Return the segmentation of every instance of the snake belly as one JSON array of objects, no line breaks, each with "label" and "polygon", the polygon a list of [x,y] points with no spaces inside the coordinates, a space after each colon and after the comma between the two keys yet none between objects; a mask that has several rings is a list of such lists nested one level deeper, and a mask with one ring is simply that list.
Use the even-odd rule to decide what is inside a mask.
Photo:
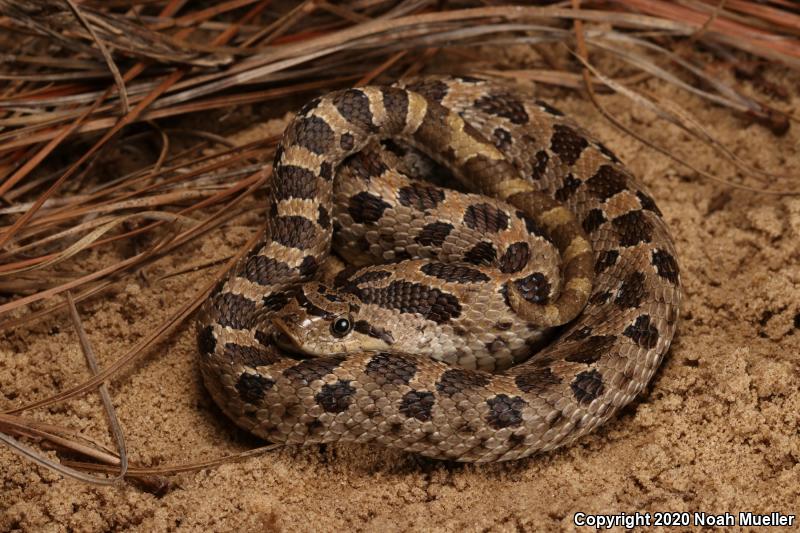
[{"label": "snake belly", "polygon": [[[342,441],[380,444],[436,458],[476,462],[511,460],[559,447],[595,429],[645,388],[667,351],[675,331],[681,295],[679,270],[672,241],[655,202],[609,150],[557,111],[522,88],[471,78],[426,78],[402,87],[366,87],[335,92],[309,102],[287,128],[275,158],[265,237],[238,265],[204,305],[198,323],[200,366],[207,387],[216,403],[238,426],[272,442],[302,444]],[[287,304],[292,285],[312,279],[329,253],[332,230],[332,183],[338,166],[347,157],[382,138],[399,138],[456,170],[455,174],[478,190],[508,201],[542,196],[564,208],[547,212],[576,220],[589,239],[594,280],[584,308],[549,345],[523,363],[498,374],[452,367],[426,358],[386,353],[361,353],[296,360],[275,347],[270,316]]]}]

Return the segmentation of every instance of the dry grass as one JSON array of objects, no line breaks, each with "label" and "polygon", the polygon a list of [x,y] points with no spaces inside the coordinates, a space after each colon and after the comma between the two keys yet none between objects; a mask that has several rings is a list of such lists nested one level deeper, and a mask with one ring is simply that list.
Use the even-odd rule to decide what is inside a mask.
[{"label": "dry grass", "polygon": [[[619,92],[709,146],[731,162],[731,179],[691,169],[703,177],[760,193],[793,194],[798,188],[792,179],[754,168],[739,159],[673,101],[660,101],[643,89],[641,81],[654,78],[757,122],[781,136],[798,117],[746,95],[742,88],[720,81],[718,69],[727,69],[779,100],[787,91],[761,77],[761,68],[769,62],[800,69],[800,12],[793,1],[631,0],[553,3],[537,7],[515,7],[493,2],[459,2],[359,0],[334,4],[321,0],[306,0],[293,8],[268,0],[234,0],[188,4],[182,0],[114,1],[42,0],[23,2],[0,0],[0,26],[4,36],[0,87],[0,332],[26,326],[51,313],[69,311],[93,374],[89,380],[33,404],[0,406],[0,439],[28,458],[89,483],[114,483],[125,477],[138,479],[149,490],[158,490],[167,482],[159,476],[212,466],[226,460],[156,469],[127,467],[122,436],[103,385],[191,315],[236,258],[217,258],[194,268],[225,265],[197,297],[187,301],[168,321],[107,368],[97,369],[75,305],[147,271],[154,261],[260,207],[252,196],[268,182],[275,137],[236,145],[219,128],[200,131],[180,126],[198,116],[221,116],[245,105],[270,103],[276,107],[296,105],[294,98],[348,85],[389,81],[424,71],[430,63],[460,65],[460,71],[536,82],[584,92],[616,126],[685,165],[690,165],[667,147],[655,146],[603,110],[599,92]],[[97,390],[103,395],[119,450],[111,450],[72,431],[34,421],[19,413]],[[534,46],[541,54],[541,64],[526,70],[504,71],[476,60],[470,48],[512,45]],[[142,151],[155,144],[157,156],[104,181],[98,169],[125,149]],[[19,438],[83,458],[82,462],[52,462]],[[109,263],[96,271],[82,272],[79,260],[91,251],[108,251]],[[597,65],[610,56],[626,64],[625,76],[603,72]],[[88,469],[110,473],[110,477],[89,476]]]}]

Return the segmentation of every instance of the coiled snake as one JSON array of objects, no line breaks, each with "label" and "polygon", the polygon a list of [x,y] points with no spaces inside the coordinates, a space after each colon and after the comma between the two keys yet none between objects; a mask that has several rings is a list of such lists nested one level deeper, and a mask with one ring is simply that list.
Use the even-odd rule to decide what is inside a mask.
[{"label": "coiled snake", "polygon": [[[642,391],[659,365],[674,335],[680,303],[680,277],[673,244],[654,201],[611,152],[556,110],[520,88],[464,77],[420,79],[403,87],[364,87],[331,93],[308,103],[288,126],[275,156],[265,237],[238,265],[204,305],[197,327],[202,374],[213,399],[237,425],[269,441],[292,444],[344,441],[381,444],[436,458],[480,462],[516,459],[563,445],[599,426]],[[380,139],[394,139],[393,150],[401,156],[421,152],[416,165],[440,172],[443,165],[468,189],[493,196],[495,200],[445,191],[425,182],[396,176],[372,152]],[[338,246],[362,264],[382,259],[396,263],[346,271],[321,283],[332,241],[335,226]],[[315,356],[299,359],[285,350],[287,342]],[[538,351],[546,337],[556,337]]]}]

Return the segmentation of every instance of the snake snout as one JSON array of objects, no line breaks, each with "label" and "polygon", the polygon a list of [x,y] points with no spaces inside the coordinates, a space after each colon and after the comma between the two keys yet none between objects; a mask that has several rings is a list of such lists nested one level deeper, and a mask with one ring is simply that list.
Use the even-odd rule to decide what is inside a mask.
[{"label": "snake snout", "polygon": [[[284,319],[280,317],[273,317],[271,321],[275,327],[276,331],[274,336],[276,344],[282,348],[293,351],[301,351],[299,345],[292,329]],[[290,321],[296,321],[298,317],[292,314],[288,314],[285,318]]]}]

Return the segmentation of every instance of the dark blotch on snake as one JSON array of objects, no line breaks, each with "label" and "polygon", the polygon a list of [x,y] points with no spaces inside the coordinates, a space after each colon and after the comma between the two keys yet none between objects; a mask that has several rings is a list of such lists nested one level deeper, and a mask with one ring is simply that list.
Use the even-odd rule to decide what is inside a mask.
[{"label": "dark blotch on snake", "polygon": [[569,165],[574,165],[580,157],[581,154],[588,145],[588,141],[571,127],[559,124],[553,125],[553,133],[551,139],[551,150],[559,156],[561,161]]},{"label": "dark blotch on snake", "polygon": [[554,385],[560,384],[562,380],[559,376],[555,375],[549,367],[541,367],[534,370],[516,376],[515,381],[516,386],[525,393],[539,393],[543,392]]},{"label": "dark blotch on snake", "polygon": [[474,102],[474,107],[488,114],[505,118],[514,124],[518,125],[527,124],[529,117],[521,101],[511,94],[504,92],[497,92],[481,97]]},{"label": "dark blotch on snake", "polygon": [[528,263],[530,258],[530,246],[525,242],[517,242],[508,246],[505,252],[498,262],[498,265],[501,272],[506,274],[518,272],[524,268]]},{"label": "dark blotch on snake", "polygon": [[494,144],[499,150],[503,151],[508,149],[511,145],[513,140],[510,132],[503,128],[498,127],[494,129],[492,135]]},{"label": "dark blotch on snake", "polygon": [[354,147],[354,138],[352,134],[348,133],[343,133],[340,138],[340,148],[346,152],[351,151]]},{"label": "dark blotch on snake", "polygon": [[349,198],[348,203],[348,212],[355,223],[362,224],[374,224],[382,217],[383,213],[391,205],[379,197],[363,191]]},{"label": "dark blotch on snake", "polygon": [[226,292],[215,295],[214,299],[214,306],[217,310],[218,322],[221,326],[236,329],[245,329],[250,327],[250,320],[255,314],[256,307],[255,303],[241,295]]},{"label": "dark blotch on snake", "polygon": [[675,258],[668,252],[660,249],[656,249],[652,253],[651,261],[659,276],[667,280],[676,286],[679,278],[679,267]]},{"label": "dark blotch on snake", "polygon": [[319,393],[315,394],[315,400],[326,412],[337,413],[344,412],[351,405],[356,389],[351,386],[349,380],[340,380],[332,384],[327,384],[322,387]]},{"label": "dark blotch on snake", "polygon": [[601,226],[601,225],[607,221],[606,217],[602,210],[595,208],[588,212],[582,223],[582,227],[586,233],[591,233]]},{"label": "dark blotch on snake", "polygon": [[225,344],[224,349],[224,354],[226,359],[252,367],[268,365],[277,362],[280,358],[277,354],[262,347],[245,346],[230,342]]},{"label": "dark blotch on snake", "polygon": [[433,393],[426,391],[417,391],[413,390],[408,392],[403,396],[398,410],[404,415],[410,418],[414,418],[420,421],[425,421],[430,419],[432,410],[435,403],[435,399]]},{"label": "dark blotch on snake", "polygon": [[599,253],[595,265],[594,269],[596,274],[600,274],[608,268],[616,264],[619,257],[619,251],[615,250],[606,250]]},{"label": "dark blotch on snake", "polygon": [[262,299],[262,304],[266,310],[273,311],[277,311],[283,308],[288,302],[289,297],[286,293],[282,292],[278,292],[267,295]]},{"label": "dark blotch on snake", "polygon": [[542,150],[535,154],[535,164],[533,164],[530,179],[535,180],[540,180],[545,174],[549,160],[549,155],[546,151]]},{"label": "dark blotch on snake", "polygon": [[329,151],[334,141],[334,133],[332,129],[322,118],[315,116],[307,116],[297,119],[290,127],[292,131],[288,134],[294,138],[294,142],[319,156]]},{"label": "dark blotch on snake", "polygon": [[439,80],[425,80],[411,84],[407,88],[412,91],[418,93],[426,98],[435,102],[441,103],[441,102],[447,94],[449,90],[447,84]]},{"label": "dark blotch on snake", "polygon": [[468,283],[487,282],[491,280],[486,274],[476,269],[456,264],[436,262],[432,261],[421,266],[420,271],[427,275],[450,282],[461,283]]},{"label": "dark blotch on snake", "polygon": [[432,246],[437,247],[441,246],[454,227],[452,224],[443,222],[434,222],[424,226],[420,232],[415,238],[415,242],[424,246]]},{"label": "dark blotch on snake", "polygon": [[283,376],[293,382],[306,386],[317,380],[321,379],[325,376],[332,373],[345,359],[345,356],[335,356],[331,357],[316,358],[304,360],[297,364],[282,371]]},{"label": "dark blotch on snake", "polygon": [[332,100],[334,105],[341,115],[344,118],[352,124],[367,131],[374,132],[376,128],[370,108],[370,102],[368,97],[363,91],[356,89],[347,89],[336,93]]},{"label": "dark blotch on snake", "polygon": [[272,346],[272,336],[270,333],[260,330],[255,330],[254,336],[259,343],[263,346]]},{"label": "dark blotch on snake", "polygon": [[209,325],[199,330],[197,334],[197,343],[201,354],[210,355],[214,353],[216,349],[216,341],[213,330],[213,327]]},{"label": "dark blotch on snake", "polygon": [[304,217],[295,215],[289,216],[281,216],[275,217],[272,221],[272,240],[285,246],[303,250],[313,246],[316,238],[316,224],[310,220]]},{"label": "dark blotch on snake", "polygon": [[397,197],[400,203],[404,206],[413,208],[422,211],[435,208],[438,204],[444,200],[445,194],[441,189],[421,183],[415,182],[407,186],[400,188],[397,193]]},{"label": "dark blotch on snake", "polygon": [[497,252],[494,245],[490,242],[483,241],[478,243],[463,256],[463,260],[468,263],[479,265],[483,264],[486,265],[493,263],[497,257]]},{"label": "dark blotch on snake", "polygon": [[405,123],[408,112],[409,100],[407,92],[393,88],[381,88],[383,100],[383,105],[388,119],[393,125],[392,129],[401,129]]},{"label": "dark blotch on snake", "polygon": [[564,359],[569,362],[580,363],[589,365],[595,363],[609,351],[610,347],[614,344],[616,337],[609,335],[598,335],[589,337],[576,346],[571,347],[571,353]]},{"label": "dark blotch on snake", "polygon": [[461,315],[461,306],[454,295],[443,292],[439,289],[421,284],[404,281],[394,281],[385,287],[357,289],[357,294],[364,303],[377,305],[382,308],[395,309],[403,313],[416,313],[439,324],[446,322]]},{"label": "dark blotch on snake", "polygon": [[327,229],[330,227],[331,223],[330,215],[327,209],[324,206],[320,205],[318,207],[318,214],[317,221],[319,225],[325,229]]},{"label": "dark blotch on snake", "polygon": [[650,315],[644,314],[638,317],[633,324],[627,326],[623,333],[626,336],[632,339],[635,343],[644,348],[651,349],[655,347],[658,341],[659,335],[658,329],[651,323]]},{"label": "dark blotch on snake", "polygon": [[489,384],[490,380],[489,375],[472,371],[468,371],[463,369],[454,368],[443,372],[436,385],[436,390],[447,396],[452,396],[459,393],[464,393],[470,390],[482,388]]},{"label": "dark blotch on snake", "polygon": [[500,429],[508,427],[518,427],[522,422],[522,409],[528,404],[523,399],[517,396],[512,397],[505,394],[500,394],[486,401],[489,408],[489,412],[486,418],[487,423],[494,429]]},{"label": "dark blotch on snake", "polygon": [[551,286],[546,276],[542,273],[537,272],[529,275],[523,278],[513,281],[514,285],[519,289],[520,294],[526,301],[538,304],[543,304],[548,303]]},{"label": "dark blotch on snake", "polygon": [[507,229],[509,225],[509,216],[503,211],[487,203],[471,205],[465,210],[463,220],[467,227],[483,233],[496,233]]},{"label": "dark blotch on snake", "polygon": [[292,198],[307,199],[313,199],[317,193],[317,176],[311,171],[301,167],[290,165],[283,165],[276,167],[275,176],[273,183],[273,192],[275,200],[284,200]]},{"label": "dark blotch on snake", "polygon": [[249,403],[256,403],[262,400],[265,394],[275,383],[274,381],[258,374],[254,374],[247,372],[241,374],[236,383],[235,387],[242,401]]},{"label": "dark blotch on snake", "polygon": [[333,168],[330,162],[325,161],[320,164],[320,168],[319,175],[327,181],[331,181],[333,177]]},{"label": "dark blotch on snake", "polygon": [[634,272],[627,275],[624,279],[617,293],[614,303],[620,307],[626,309],[638,307],[646,296],[645,281],[645,274],[641,272]]},{"label": "dark blotch on snake", "polygon": [[618,193],[627,189],[627,179],[626,175],[611,165],[606,164],[601,166],[593,176],[586,181],[586,185],[591,193],[600,200],[604,202]]},{"label": "dark blotch on snake", "polygon": [[254,255],[247,259],[240,275],[250,281],[263,286],[268,286],[279,280],[287,277],[291,274],[292,270],[287,264],[272,258],[267,257],[260,255]]},{"label": "dark blotch on snake", "polygon": [[603,393],[604,389],[604,385],[602,375],[597,369],[593,369],[579,373],[570,385],[576,399],[581,406],[585,406],[589,404]]},{"label": "dark blotch on snake", "polygon": [[418,369],[416,363],[412,360],[400,355],[381,353],[370,359],[365,369],[365,373],[374,379],[381,385],[387,384],[392,385],[407,385],[415,375]]},{"label": "dark blotch on snake", "polygon": [[633,246],[642,243],[649,243],[652,239],[653,225],[645,216],[643,211],[637,210],[617,217],[612,220],[613,225],[620,235],[620,246]]},{"label": "dark blotch on snake", "polygon": [[301,263],[298,268],[298,270],[303,277],[309,277],[316,273],[319,267],[317,260],[314,256],[309,255],[304,257]]},{"label": "dark blotch on snake", "polygon": [[554,194],[555,199],[561,202],[564,202],[571,198],[582,182],[581,180],[574,177],[572,173],[569,173],[564,179],[561,187]]}]

